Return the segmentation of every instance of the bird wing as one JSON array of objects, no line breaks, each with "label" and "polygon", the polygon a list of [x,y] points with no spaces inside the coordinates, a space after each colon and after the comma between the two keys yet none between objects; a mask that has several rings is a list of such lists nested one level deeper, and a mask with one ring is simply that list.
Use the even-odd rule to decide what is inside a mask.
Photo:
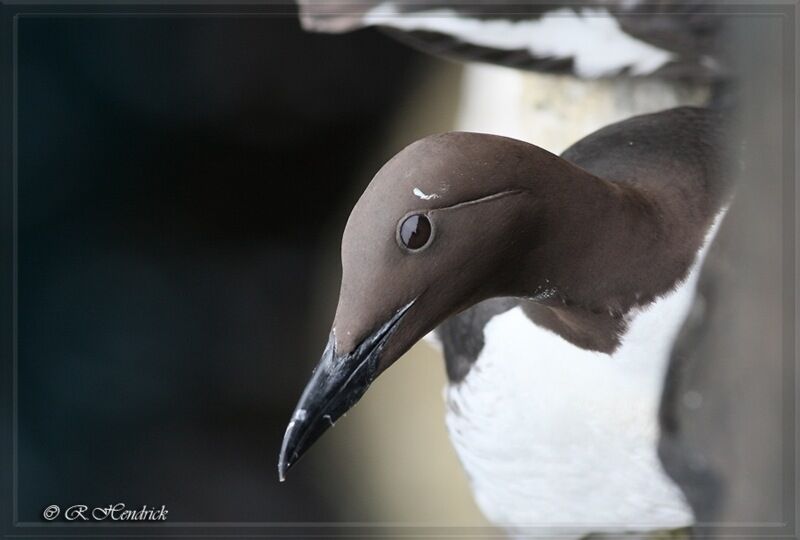
[{"label": "bird wing", "polygon": [[588,79],[626,74],[636,76],[656,75],[677,78],[712,80],[724,77],[725,71],[718,58],[716,44],[723,20],[718,14],[719,6],[703,6],[696,0],[673,0],[642,4],[629,0],[593,0],[580,7],[563,7],[530,3],[495,2],[483,5],[465,4],[452,0],[440,0],[423,4],[407,1],[381,2],[373,0],[362,0],[347,4],[322,3],[312,0],[298,0],[303,27],[309,31],[338,33],[371,26],[379,27],[397,39],[424,52],[457,60],[486,62],[526,70],[574,74]]}]

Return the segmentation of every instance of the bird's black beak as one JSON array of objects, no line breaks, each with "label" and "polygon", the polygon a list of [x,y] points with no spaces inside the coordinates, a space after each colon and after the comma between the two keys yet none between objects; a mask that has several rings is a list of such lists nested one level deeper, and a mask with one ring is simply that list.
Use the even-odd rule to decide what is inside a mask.
[{"label": "bird's black beak", "polygon": [[378,374],[378,363],[387,342],[414,301],[395,311],[393,316],[369,335],[349,354],[338,354],[336,350],[335,330],[331,332],[327,345],[319,362],[296,407],[285,433],[280,453],[278,465],[279,478],[283,482],[286,472],[334,422],[358,402]]}]

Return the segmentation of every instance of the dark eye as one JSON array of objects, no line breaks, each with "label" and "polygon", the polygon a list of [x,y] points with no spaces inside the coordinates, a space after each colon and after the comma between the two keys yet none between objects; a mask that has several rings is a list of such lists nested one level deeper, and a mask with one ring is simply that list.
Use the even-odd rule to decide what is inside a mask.
[{"label": "dark eye", "polygon": [[418,250],[425,246],[429,241],[431,236],[432,228],[430,221],[426,216],[419,214],[408,216],[401,224],[399,230],[399,238],[403,246],[411,250]]}]

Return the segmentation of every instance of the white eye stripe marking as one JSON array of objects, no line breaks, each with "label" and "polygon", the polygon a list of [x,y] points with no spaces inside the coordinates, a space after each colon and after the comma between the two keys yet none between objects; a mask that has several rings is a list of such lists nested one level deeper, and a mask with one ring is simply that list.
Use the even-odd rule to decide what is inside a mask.
[{"label": "white eye stripe marking", "polygon": [[514,190],[508,190],[499,192],[475,199],[465,201],[446,206],[430,209],[433,211],[444,210],[450,210],[478,204],[491,201],[502,198],[507,196],[528,193],[528,190],[516,189]]},{"label": "white eye stripe marking", "polygon": [[434,193],[428,195],[423,192],[418,188],[415,187],[412,192],[413,194],[423,200],[428,200],[441,198],[438,194]]}]

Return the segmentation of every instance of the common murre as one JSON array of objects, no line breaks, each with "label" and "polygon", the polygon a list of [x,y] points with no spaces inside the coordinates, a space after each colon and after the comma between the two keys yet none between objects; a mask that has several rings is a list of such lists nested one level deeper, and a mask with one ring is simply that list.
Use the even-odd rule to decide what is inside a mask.
[{"label": "common murre", "polygon": [[[678,489],[662,472],[656,456],[656,408],[671,338],[683,319],[701,254],[731,192],[723,170],[720,117],[706,109],[682,108],[633,118],[603,129],[575,144],[561,158],[526,143],[501,137],[467,133],[449,133],[426,138],[405,149],[381,169],[353,210],[342,241],[343,281],[335,321],[323,359],[303,395],[285,437],[279,465],[281,475],[340,416],[358,400],[372,380],[432,328],[456,313],[441,329],[451,384],[448,424],[483,510],[493,521],[510,528],[545,526],[580,536],[589,532],[672,528],[691,523],[691,514]],[[466,351],[460,333],[476,340]]]}]

